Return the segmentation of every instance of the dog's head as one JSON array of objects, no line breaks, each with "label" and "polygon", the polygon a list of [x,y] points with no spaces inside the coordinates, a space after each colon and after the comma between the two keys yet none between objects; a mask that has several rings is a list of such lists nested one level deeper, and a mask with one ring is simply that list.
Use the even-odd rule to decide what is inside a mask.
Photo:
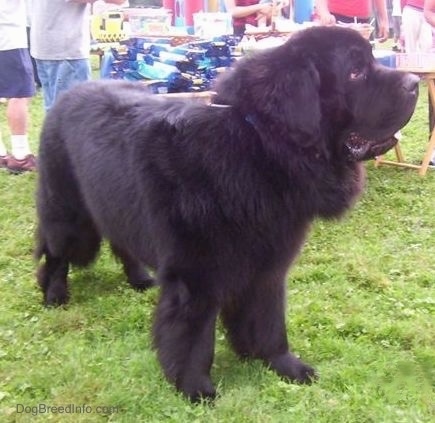
[{"label": "dog's head", "polygon": [[332,27],[316,27],[295,33],[283,46],[253,53],[247,56],[217,82],[215,102],[230,105],[255,126],[265,138],[273,138],[275,142],[295,146],[299,149],[309,148],[348,161],[360,161],[369,159],[388,151],[395,143],[394,134],[408,122],[414,110],[418,94],[418,76],[386,68],[376,62],[373,56],[371,45],[357,32],[351,29]]}]

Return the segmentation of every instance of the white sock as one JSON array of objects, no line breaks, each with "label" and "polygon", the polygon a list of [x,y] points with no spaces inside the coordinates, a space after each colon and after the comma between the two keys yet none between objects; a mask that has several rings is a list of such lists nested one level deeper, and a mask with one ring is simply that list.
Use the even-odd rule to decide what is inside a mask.
[{"label": "white sock", "polygon": [[24,159],[27,155],[31,154],[31,152],[28,141],[28,136],[26,135],[12,135],[11,138],[11,144],[12,154],[15,158],[19,160]]}]

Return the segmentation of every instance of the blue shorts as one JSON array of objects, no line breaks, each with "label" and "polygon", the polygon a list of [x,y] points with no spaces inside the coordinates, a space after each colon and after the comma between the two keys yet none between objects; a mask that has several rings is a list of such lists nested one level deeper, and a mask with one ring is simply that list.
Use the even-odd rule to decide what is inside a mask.
[{"label": "blue shorts", "polygon": [[48,111],[52,106],[61,93],[69,89],[73,86],[79,83],[91,79],[91,69],[89,59],[61,60],[43,60],[35,59],[36,63],[37,71],[41,84],[44,101],[45,110]]},{"label": "blue shorts", "polygon": [[32,97],[35,93],[35,86],[32,63],[29,52],[27,48],[23,48],[21,49],[16,49],[0,51],[0,98],[25,98]]}]

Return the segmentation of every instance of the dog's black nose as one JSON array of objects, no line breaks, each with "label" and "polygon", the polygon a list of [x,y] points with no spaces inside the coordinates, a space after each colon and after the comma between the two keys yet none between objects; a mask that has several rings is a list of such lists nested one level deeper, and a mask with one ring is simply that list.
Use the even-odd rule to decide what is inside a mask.
[{"label": "dog's black nose", "polygon": [[418,89],[418,85],[420,81],[420,79],[417,75],[410,73],[408,73],[404,75],[403,80],[403,87],[406,91],[413,92],[417,91]]}]

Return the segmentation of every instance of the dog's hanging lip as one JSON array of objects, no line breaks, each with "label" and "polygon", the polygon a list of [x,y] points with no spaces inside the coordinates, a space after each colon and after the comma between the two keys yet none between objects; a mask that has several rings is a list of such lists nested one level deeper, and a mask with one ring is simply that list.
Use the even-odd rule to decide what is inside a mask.
[{"label": "dog's hanging lip", "polygon": [[346,148],[348,160],[352,162],[369,160],[385,153],[396,145],[398,139],[393,135],[382,140],[368,139],[363,137],[357,133],[353,132],[349,134],[349,135],[344,144]]}]

